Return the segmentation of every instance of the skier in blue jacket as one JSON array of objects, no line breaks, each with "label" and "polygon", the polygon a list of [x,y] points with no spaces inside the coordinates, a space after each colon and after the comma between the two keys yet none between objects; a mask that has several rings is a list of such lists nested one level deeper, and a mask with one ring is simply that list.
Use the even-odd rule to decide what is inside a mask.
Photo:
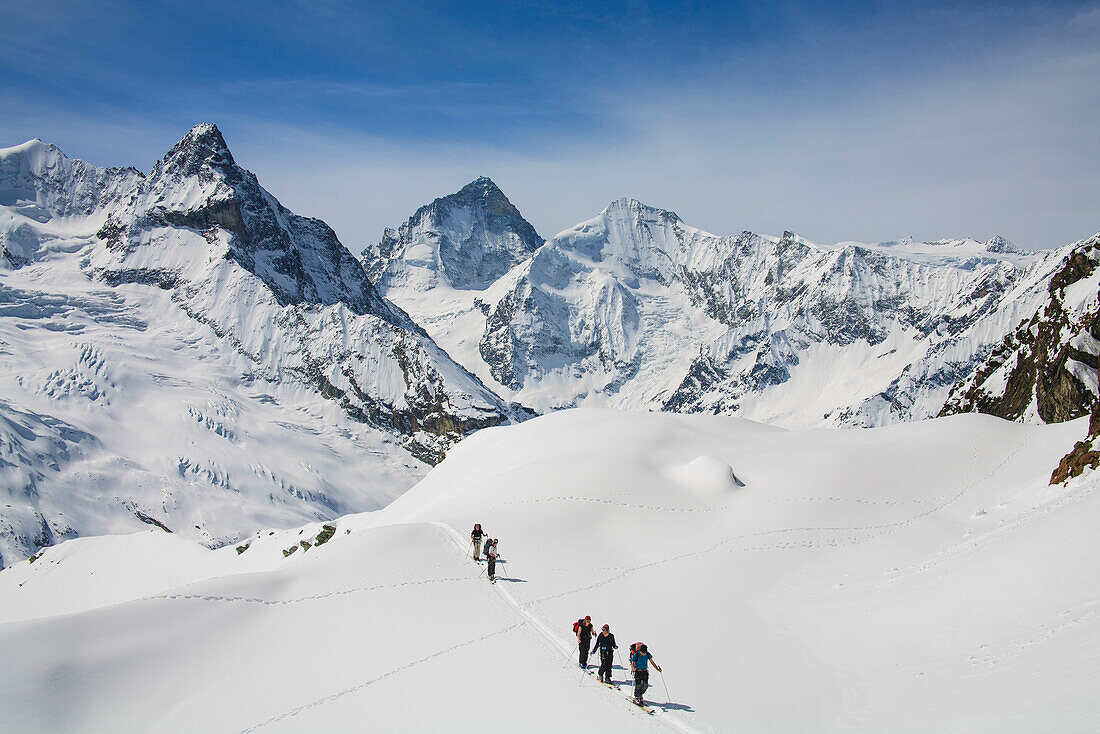
[{"label": "skier in blue jacket", "polygon": [[[652,660],[652,656],[644,643],[637,643],[631,647],[630,658],[630,663],[635,682],[633,702],[641,706],[644,702],[642,698],[649,685],[649,676],[648,665]],[[657,671],[661,672],[660,666],[653,662],[653,666]]]}]

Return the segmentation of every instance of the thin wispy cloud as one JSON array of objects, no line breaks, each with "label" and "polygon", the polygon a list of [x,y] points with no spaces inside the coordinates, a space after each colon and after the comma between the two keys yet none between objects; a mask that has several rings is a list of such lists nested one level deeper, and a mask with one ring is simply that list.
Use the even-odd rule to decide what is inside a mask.
[{"label": "thin wispy cloud", "polygon": [[[473,5],[324,3],[223,4],[200,2],[185,9],[119,3],[98,14],[72,5],[16,11],[0,35],[9,44],[0,53],[0,144],[14,144],[37,134],[94,163],[132,164],[145,169],[194,123],[210,119],[220,124],[236,154],[288,207],[328,220],[354,250],[422,204],[484,173],[494,178],[543,234],[553,234],[625,194],[676,210],[689,222],[716,232],[796,230],[815,240],[1005,235],[1028,247],[1054,246],[1100,230],[1093,203],[1100,192],[1096,125],[1100,66],[1092,41],[1100,25],[1100,10],[1089,4],[974,3],[878,5],[797,3],[725,5],[483,3]],[[51,15],[78,20],[33,32]]]}]

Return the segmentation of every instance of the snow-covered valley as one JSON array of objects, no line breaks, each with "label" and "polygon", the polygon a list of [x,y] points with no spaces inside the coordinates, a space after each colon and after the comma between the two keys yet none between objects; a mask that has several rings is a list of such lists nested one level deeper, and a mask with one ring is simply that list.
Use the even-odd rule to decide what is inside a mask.
[{"label": "snow-covered valley", "polygon": [[[963,415],[877,429],[787,431],[734,418],[582,409],[479,432],[457,446],[424,480],[385,509],[294,529],[262,531],[236,548],[210,550],[155,528],[133,535],[71,540],[0,573],[0,652],[10,664],[0,667],[0,710],[9,731],[267,732],[357,728],[374,731],[999,732],[1092,732],[1100,723],[1094,684],[1100,675],[1100,585],[1094,572],[1099,505],[1093,476],[1049,487],[1049,470],[1083,432],[1083,421],[1030,426],[981,415]],[[651,717],[628,703],[625,670],[615,669],[616,692],[578,671],[569,626],[585,613],[612,627],[621,648],[643,639],[663,669],[646,696],[657,712]],[[466,534],[475,520],[500,541],[502,576],[495,586],[469,557]]]}]

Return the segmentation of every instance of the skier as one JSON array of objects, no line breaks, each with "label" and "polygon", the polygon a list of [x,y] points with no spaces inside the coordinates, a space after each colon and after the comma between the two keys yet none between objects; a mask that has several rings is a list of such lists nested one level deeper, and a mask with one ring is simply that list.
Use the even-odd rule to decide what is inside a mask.
[{"label": "skier", "polygon": [[480,561],[480,555],[481,543],[484,533],[479,523],[475,523],[471,535],[473,551],[473,559],[476,561]]},{"label": "skier", "polygon": [[487,573],[491,582],[495,583],[495,569],[498,556],[497,543],[498,539],[488,539],[485,554],[488,565]]},{"label": "skier", "polygon": [[614,635],[609,631],[609,625],[604,624],[600,634],[596,636],[591,652],[594,653],[598,648],[600,652],[600,665],[598,673],[598,679],[605,683],[610,684],[614,652],[617,648]]},{"label": "skier", "polygon": [[584,669],[587,669],[587,661],[589,653],[589,647],[593,632],[593,627],[590,615],[585,617],[574,623],[573,629],[576,634],[579,648],[579,666]]},{"label": "skier", "polygon": [[[635,682],[633,702],[639,706],[644,705],[643,696],[649,685],[649,676],[648,665],[652,660],[652,655],[648,652],[647,647],[644,643],[636,643],[631,646],[630,659],[631,669]],[[653,667],[661,672],[660,666],[653,662]]]}]

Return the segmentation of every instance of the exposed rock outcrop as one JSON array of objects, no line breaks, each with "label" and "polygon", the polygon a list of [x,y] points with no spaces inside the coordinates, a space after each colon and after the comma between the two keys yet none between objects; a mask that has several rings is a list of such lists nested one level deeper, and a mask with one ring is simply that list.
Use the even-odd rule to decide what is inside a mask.
[{"label": "exposed rock outcrop", "polygon": [[1093,413],[1099,405],[1097,370],[1100,351],[1100,297],[1097,267],[1100,263],[1100,239],[1099,235],[1073,246],[1049,282],[1047,298],[1035,312],[1002,340],[971,377],[953,390],[941,413],[983,412],[1011,420],[1038,419],[1048,423],[1066,421]]}]

